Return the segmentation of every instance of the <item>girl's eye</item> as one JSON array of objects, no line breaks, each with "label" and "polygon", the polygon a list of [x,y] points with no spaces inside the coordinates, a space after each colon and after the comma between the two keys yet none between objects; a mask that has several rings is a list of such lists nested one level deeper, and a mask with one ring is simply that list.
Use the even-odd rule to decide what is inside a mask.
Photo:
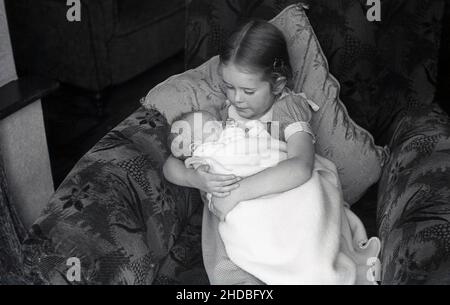
[{"label": "girl's eye", "polygon": [[245,91],[244,90],[245,94],[250,95],[254,94],[256,92],[252,91]]}]

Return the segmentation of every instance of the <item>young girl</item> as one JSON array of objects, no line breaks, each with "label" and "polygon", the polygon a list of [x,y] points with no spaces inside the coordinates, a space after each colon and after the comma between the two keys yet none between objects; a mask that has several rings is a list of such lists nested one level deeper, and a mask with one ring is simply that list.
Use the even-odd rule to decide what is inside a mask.
[{"label": "young girl", "polygon": [[214,214],[205,207],[203,216],[202,243],[204,262],[211,284],[259,284],[259,280],[239,268],[230,261],[225,252],[223,244],[218,233],[219,218],[224,219],[227,213],[239,202],[290,190],[301,185],[310,179],[314,163],[314,137],[309,124],[311,117],[308,101],[299,95],[291,92],[288,87],[292,76],[286,43],[283,35],[279,29],[266,21],[251,21],[240,28],[231,36],[220,55],[220,68],[225,92],[229,103],[228,116],[240,120],[258,120],[262,122],[278,122],[278,135],[271,130],[272,136],[287,142],[288,158],[277,165],[244,179],[230,175],[219,175],[208,173],[208,166],[202,166],[195,170],[185,167],[183,162],[171,156],[164,165],[164,174],[167,180],[179,185],[196,188],[213,195],[212,203]]}]

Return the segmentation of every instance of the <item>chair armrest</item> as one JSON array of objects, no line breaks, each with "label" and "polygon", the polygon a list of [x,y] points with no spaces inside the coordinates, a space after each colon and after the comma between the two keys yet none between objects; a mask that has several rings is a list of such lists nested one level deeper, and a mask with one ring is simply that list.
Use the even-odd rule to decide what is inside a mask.
[{"label": "chair armrest", "polygon": [[53,283],[65,282],[66,260],[70,257],[79,257],[83,266],[82,283],[107,284],[120,283],[149,284],[153,281],[160,265],[180,235],[191,215],[203,206],[197,195],[198,191],[174,185],[165,180],[162,174],[162,166],[168,155],[165,143],[168,127],[164,118],[156,111],[148,111],[141,107],[97,143],[75,166],[52,197],[48,205],[32,228],[27,244],[39,245],[36,251],[41,252],[40,265],[42,270],[47,270],[46,278]]},{"label": "chair armrest", "polygon": [[394,127],[390,142],[391,155],[383,170],[379,185],[378,193],[377,222],[378,232],[383,244],[381,256],[382,268],[382,282],[386,284],[415,284],[450,283],[448,276],[450,269],[450,237],[448,233],[450,228],[450,119],[436,104],[402,113],[398,118]]},{"label": "chair armrest", "polygon": [[59,86],[58,82],[34,76],[22,78],[10,82],[0,87],[0,119],[3,119],[13,113],[56,90]]}]

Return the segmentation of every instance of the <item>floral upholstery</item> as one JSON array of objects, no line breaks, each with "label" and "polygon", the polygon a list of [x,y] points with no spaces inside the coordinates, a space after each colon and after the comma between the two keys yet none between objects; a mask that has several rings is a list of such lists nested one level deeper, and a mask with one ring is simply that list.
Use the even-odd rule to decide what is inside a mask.
[{"label": "floral upholstery", "polygon": [[366,1],[354,0],[335,1],[319,0],[312,1],[308,16],[329,60],[331,73],[340,81],[342,89],[341,96],[351,116],[357,123],[371,132],[377,140],[381,140],[401,107],[420,104],[430,104],[433,100],[437,76],[438,56],[440,43],[442,14],[445,1],[439,0],[385,0],[381,2],[381,22],[368,22],[366,18],[367,5]]},{"label": "floral upholstery", "polygon": [[450,280],[450,124],[450,119],[436,104],[406,111],[393,126],[395,126],[390,143],[391,151],[391,157],[385,168],[379,184],[378,213],[377,223],[380,237],[383,241],[383,246],[381,258],[383,273],[383,282],[387,284],[449,284]]},{"label": "floral upholstery", "polygon": [[17,285],[31,283],[41,283],[38,278],[34,279],[26,273],[23,267],[23,253],[20,242],[26,233],[24,227],[19,218],[10,199],[8,192],[6,174],[4,168],[0,150],[0,285],[6,285],[13,284]]},{"label": "floral upholstery", "polygon": [[236,24],[243,22],[250,18],[260,18],[268,20],[274,17],[289,5],[299,2],[298,0],[220,0],[216,1],[202,0],[189,0],[187,10],[186,38],[185,58],[186,68],[192,68],[197,67],[210,58],[218,53],[229,34],[234,28]]},{"label": "floral upholstery", "polygon": [[197,191],[176,186],[163,179],[162,166],[168,155],[165,142],[168,126],[164,118],[159,113],[140,108],[102,139],[80,160],[55,193],[39,219],[35,222],[25,243],[27,252],[32,254],[31,260],[35,260],[37,272],[49,283],[65,283],[68,257],[77,257],[82,261],[82,284],[137,284],[168,283],[173,284],[208,283],[202,266],[200,240],[201,204]]}]

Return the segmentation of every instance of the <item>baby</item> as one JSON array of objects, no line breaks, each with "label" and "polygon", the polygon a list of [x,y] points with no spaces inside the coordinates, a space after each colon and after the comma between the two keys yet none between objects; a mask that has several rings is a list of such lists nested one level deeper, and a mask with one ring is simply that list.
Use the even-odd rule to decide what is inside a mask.
[{"label": "baby", "polygon": [[230,119],[223,121],[218,120],[214,115],[207,111],[198,111],[183,114],[173,122],[168,140],[173,156],[184,161],[186,166],[195,168],[203,163],[210,166],[211,171],[242,176],[248,176],[256,173],[265,168],[275,165],[287,156],[287,150],[286,143],[275,139],[267,132],[264,124],[256,120],[241,122]]},{"label": "baby", "polygon": [[192,156],[194,146],[206,142],[212,142],[218,139],[220,134],[220,130],[222,125],[220,121],[211,113],[207,111],[200,111],[194,112],[190,112],[182,114],[179,117],[175,118],[171,126],[171,130],[168,137],[168,142],[172,155],[177,158],[184,161],[187,158]]}]

